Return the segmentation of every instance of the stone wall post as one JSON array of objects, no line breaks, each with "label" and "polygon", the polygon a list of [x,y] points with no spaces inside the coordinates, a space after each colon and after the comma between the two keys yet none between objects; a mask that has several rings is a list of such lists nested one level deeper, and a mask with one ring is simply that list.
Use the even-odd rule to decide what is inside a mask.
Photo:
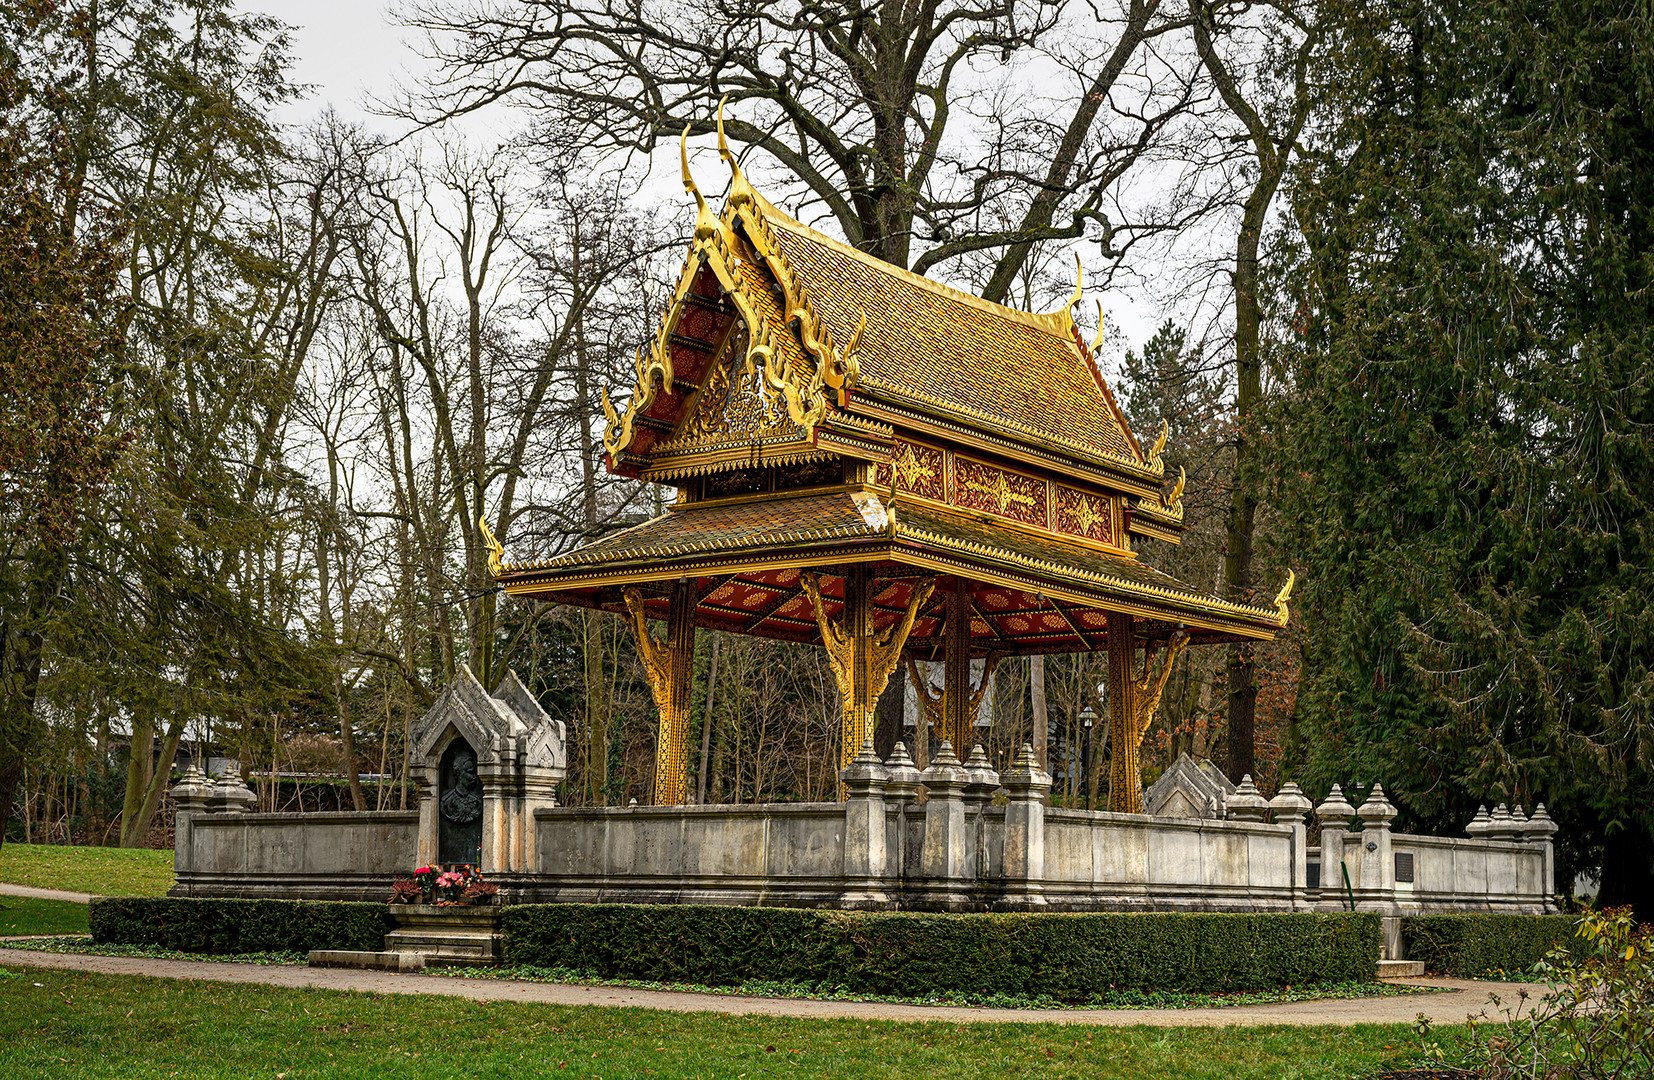
[{"label": "stone wall post", "polygon": [[1356,891],[1358,909],[1391,912],[1395,898],[1394,861],[1390,823],[1397,815],[1397,811],[1384,794],[1381,784],[1375,782],[1372,791],[1357,812],[1362,821],[1361,850],[1359,857],[1359,876]]},{"label": "stone wall post", "polygon": [[1541,881],[1547,913],[1555,913],[1553,898],[1556,894],[1554,848],[1552,837],[1560,830],[1541,803],[1537,804],[1532,815],[1528,819],[1524,828],[1524,839],[1527,843],[1541,845],[1543,854],[1543,867]]},{"label": "stone wall post", "polygon": [[429,867],[437,861],[439,829],[436,783],[436,766],[429,765],[410,769],[417,791],[417,803],[419,816],[417,836],[417,867]]},{"label": "stone wall post", "polygon": [[1250,774],[1246,774],[1227,799],[1225,805],[1225,814],[1230,820],[1260,823],[1266,820],[1270,805],[1259,793]]},{"label": "stone wall post", "polygon": [[846,908],[876,908],[893,906],[885,884],[888,868],[886,836],[885,790],[891,774],[879,761],[870,736],[865,739],[859,752],[839,774],[846,795],[843,864],[846,889],[839,902]]},{"label": "stone wall post", "polygon": [[1041,909],[1047,902],[1043,893],[1045,870],[1044,827],[1044,800],[1052,786],[1052,779],[1040,766],[1031,746],[1025,742],[1011,767],[1001,778],[1008,797],[1005,815],[1003,864],[1004,884],[1003,900],[996,906],[1009,910]]},{"label": "stone wall post", "polygon": [[986,878],[991,871],[991,862],[987,848],[985,810],[1000,786],[1000,776],[992,767],[984,747],[978,743],[971,750],[963,764],[966,780],[963,796],[966,811],[967,831],[965,876],[980,880]]},{"label": "stone wall post", "polygon": [[925,811],[925,828],[921,856],[921,870],[925,889],[938,904],[949,907],[963,906],[966,901],[967,883],[965,877],[967,837],[963,796],[967,775],[949,742],[943,740],[930,766],[920,774],[928,795]]},{"label": "stone wall post", "polygon": [[1294,781],[1281,785],[1277,795],[1268,803],[1276,824],[1289,826],[1292,830],[1291,882],[1294,908],[1308,908],[1315,901],[1308,891],[1307,862],[1307,818],[1314,806]]},{"label": "stone wall post", "polygon": [[1320,822],[1320,851],[1321,865],[1319,899],[1316,905],[1316,910],[1329,911],[1344,910],[1347,906],[1344,882],[1344,845],[1348,821],[1355,813],[1355,808],[1345,799],[1339,785],[1334,784],[1324,802],[1315,808]]},{"label": "stone wall post", "polygon": [[207,802],[207,812],[218,814],[238,814],[250,812],[257,803],[257,797],[243,782],[238,772],[228,772],[213,780]]},{"label": "stone wall post", "polygon": [[193,763],[187,767],[179,784],[173,787],[169,792],[176,805],[175,836],[175,873],[180,876],[194,869],[197,861],[193,841],[193,824],[197,815],[207,812],[212,791],[212,781]]}]

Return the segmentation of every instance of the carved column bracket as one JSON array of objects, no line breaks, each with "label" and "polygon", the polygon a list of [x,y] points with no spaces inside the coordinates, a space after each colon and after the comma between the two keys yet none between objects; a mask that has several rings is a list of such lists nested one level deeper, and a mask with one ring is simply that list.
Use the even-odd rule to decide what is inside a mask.
[{"label": "carved column bracket", "polygon": [[655,805],[681,805],[687,800],[687,760],[694,638],[694,618],[697,600],[693,582],[687,579],[677,582],[670,601],[666,636],[660,639],[649,634],[642,594],[635,588],[627,588],[622,595],[632,619],[642,663],[660,715],[657,742],[653,801]]},{"label": "carved column bracket", "polygon": [[862,743],[871,735],[878,698],[896,667],[914,622],[934,588],[934,579],[914,583],[903,617],[879,636],[873,632],[872,579],[865,563],[845,568],[843,609],[838,623],[829,619],[825,612],[818,573],[802,574],[801,586],[810,600],[832,670],[842,697],[841,744],[841,768],[848,767]]}]

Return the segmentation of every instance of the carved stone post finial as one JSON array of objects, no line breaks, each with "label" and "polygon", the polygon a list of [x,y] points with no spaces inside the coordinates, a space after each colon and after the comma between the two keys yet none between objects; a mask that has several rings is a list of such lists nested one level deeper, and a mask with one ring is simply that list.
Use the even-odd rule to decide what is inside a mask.
[{"label": "carved stone post finial", "polygon": [[1250,774],[1246,774],[1226,801],[1227,816],[1232,820],[1244,822],[1263,822],[1267,814],[1269,804],[1260,794]]}]

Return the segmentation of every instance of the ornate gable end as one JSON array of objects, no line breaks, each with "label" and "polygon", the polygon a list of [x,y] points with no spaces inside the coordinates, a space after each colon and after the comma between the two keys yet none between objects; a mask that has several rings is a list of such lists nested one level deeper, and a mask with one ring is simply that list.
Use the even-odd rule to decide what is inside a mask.
[{"label": "ornate gable end", "polygon": [[1227,799],[1234,791],[1234,786],[1215,765],[1204,759],[1197,762],[1185,752],[1143,793],[1143,812],[1156,817],[1213,819],[1222,817]]},{"label": "ornate gable end", "polygon": [[733,444],[744,446],[782,442],[809,443],[809,434],[789,417],[785,401],[775,393],[765,394],[760,372],[740,355],[742,340],[733,340],[713,364],[704,382],[696,391],[685,418],[651,456],[653,460],[681,457],[703,450],[715,450]]},{"label": "ornate gable end", "polygon": [[529,766],[555,769],[561,771],[566,765],[565,725],[547,714],[513,671],[509,671],[496,688],[493,697],[512,711],[526,728],[528,733],[523,744],[522,762]]},{"label": "ornate gable end", "polygon": [[511,711],[488,694],[466,665],[461,664],[455,677],[441,693],[433,705],[413,726],[411,738],[415,760],[431,760],[446,741],[445,736],[450,725],[470,744],[481,764],[492,764],[497,758],[494,749],[495,738],[512,738],[526,730],[526,725]]}]

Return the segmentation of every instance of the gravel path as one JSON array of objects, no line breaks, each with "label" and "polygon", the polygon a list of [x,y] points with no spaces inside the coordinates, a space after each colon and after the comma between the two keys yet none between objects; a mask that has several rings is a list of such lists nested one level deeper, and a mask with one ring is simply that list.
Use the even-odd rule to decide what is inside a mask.
[{"label": "gravel path", "polygon": [[1493,1014],[1490,993],[1512,1002],[1523,985],[1446,979],[1407,980],[1451,989],[1455,992],[1400,997],[1313,1001],[1222,1008],[1115,1010],[1020,1010],[765,998],[366,971],[45,953],[0,948],[0,965],[167,978],[401,994],[433,994],[467,998],[572,1005],[651,1008],[671,1011],[823,1018],[966,1022],[1063,1023],[1123,1026],[1142,1024],[1158,1026],[1347,1025],[1362,1023],[1411,1023],[1420,1012],[1440,1023],[1461,1023],[1471,1013]]},{"label": "gravel path", "polygon": [[8,883],[0,883],[0,895],[6,895],[29,898],[62,900],[89,904],[93,894],[61,890],[47,889]]}]

